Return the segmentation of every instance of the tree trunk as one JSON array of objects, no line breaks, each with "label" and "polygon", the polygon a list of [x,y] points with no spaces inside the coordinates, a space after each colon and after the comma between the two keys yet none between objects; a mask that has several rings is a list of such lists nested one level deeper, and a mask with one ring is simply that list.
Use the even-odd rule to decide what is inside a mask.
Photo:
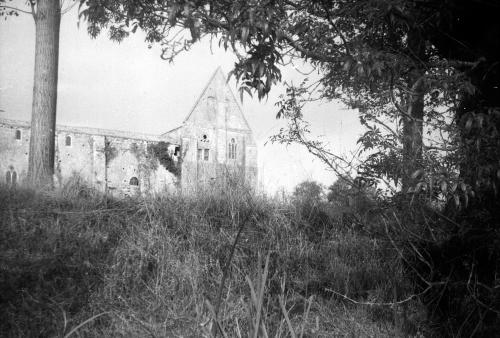
[{"label": "tree trunk", "polygon": [[403,170],[402,185],[403,193],[406,194],[409,188],[413,187],[418,182],[411,176],[415,171],[422,168],[423,134],[424,102],[425,86],[424,77],[424,73],[419,66],[425,58],[425,48],[424,43],[418,32],[413,29],[408,33],[408,45],[409,53],[414,62],[415,66],[408,76],[408,81],[410,92],[407,99],[407,116],[403,116]]},{"label": "tree trunk", "polygon": [[59,0],[38,0],[36,14],[34,15],[36,31],[34,79],[31,128],[28,174],[28,184],[37,187],[52,185],[54,165],[55,136],[58,69],[59,39],[61,13]]},{"label": "tree trunk", "polygon": [[416,80],[411,88],[412,93],[409,94],[407,112],[407,116],[403,117],[403,170],[402,185],[403,193],[407,193],[409,188],[416,184],[416,179],[411,176],[417,170],[422,168],[423,133],[424,102],[423,85],[423,80],[421,78]]}]

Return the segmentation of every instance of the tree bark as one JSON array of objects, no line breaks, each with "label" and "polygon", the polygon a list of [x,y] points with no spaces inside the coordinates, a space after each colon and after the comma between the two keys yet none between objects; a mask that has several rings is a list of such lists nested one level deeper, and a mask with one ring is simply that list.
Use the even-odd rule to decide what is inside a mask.
[{"label": "tree bark", "polygon": [[415,66],[408,76],[408,81],[410,92],[407,99],[407,115],[403,117],[403,166],[402,189],[404,194],[417,183],[415,178],[411,177],[415,171],[422,168],[423,134],[424,102],[425,87],[424,76],[424,72],[419,66],[424,61],[425,55],[425,50],[424,43],[416,30],[410,30],[408,37],[408,47],[410,55],[414,62]]},{"label": "tree bark", "polygon": [[53,184],[56,116],[58,69],[59,39],[61,12],[59,0],[38,0],[36,13],[34,15],[36,31],[34,79],[29,159],[28,174],[28,183],[33,186],[40,187]]},{"label": "tree bark", "polygon": [[420,78],[414,82],[408,99],[407,116],[403,117],[403,170],[402,185],[403,193],[407,193],[409,188],[416,184],[416,179],[411,176],[417,170],[422,168],[423,133],[424,102],[423,85],[423,80]]}]

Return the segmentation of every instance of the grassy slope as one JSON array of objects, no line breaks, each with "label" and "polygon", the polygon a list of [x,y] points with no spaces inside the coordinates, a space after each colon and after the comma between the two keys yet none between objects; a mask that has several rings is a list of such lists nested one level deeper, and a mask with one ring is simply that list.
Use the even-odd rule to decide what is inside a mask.
[{"label": "grassy slope", "polygon": [[[383,241],[356,232],[337,230],[334,219],[322,236],[311,236],[309,229],[314,226],[290,205],[231,191],[206,193],[196,197],[168,195],[152,198],[117,201],[108,201],[79,185],[73,185],[52,194],[39,194],[26,190],[0,190],[0,315],[0,336],[63,336],[76,333],[86,336],[170,336],[199,337],[209,335],[223,268],[239,226],[246,221],[245,227],[231,263],[223,294],[219,323],[228,337],[248,336],[255,326],[260,301],[262,326],[270,337],[291,336],[291,329],[298,336],[330,337],[335,336],[398,336],[402,326],[399,321],[401,307],[354,305],[327,291],[334,290],[360,301],[390,301],[397,297],[393,292],[402,282],[396,253]],[[262,277],[266,254],[269,258],[266,279]],[[257,290],[256,303],[252,301],[251,286]],[[264,289],[260,297],[258,287],[263,279]]]}]

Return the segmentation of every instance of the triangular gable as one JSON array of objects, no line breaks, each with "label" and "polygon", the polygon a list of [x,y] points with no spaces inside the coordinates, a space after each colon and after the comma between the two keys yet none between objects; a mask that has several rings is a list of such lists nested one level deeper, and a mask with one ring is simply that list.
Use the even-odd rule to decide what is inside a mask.
[{"label": "triangular gable", "polygon": [[[183,124],[190,124],[215,127],[223,121],[227,121],[227,128],[249,131],[251,130],[241,108],[232,91],[228,85],[227,80],[220,66],[218,67],[211,77],[201,94],[198,98],[190,112],[185,119]],[[219,107],[220,102],[230,107],[227,116],[216,116],[222,113]]]}]

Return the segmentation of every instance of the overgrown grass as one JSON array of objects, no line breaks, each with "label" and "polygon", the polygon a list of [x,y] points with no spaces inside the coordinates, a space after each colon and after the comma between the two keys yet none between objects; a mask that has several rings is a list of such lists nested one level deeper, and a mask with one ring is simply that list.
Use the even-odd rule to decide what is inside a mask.
[{"label": "overgrown grass", "polygon": [[[224,334],[228,337],[267,336],[271,337],[400,336],[404,332],[415,335],[419,332],[421,309],[416,301],[394,306],[377,304],[403,298],[406,287],[397,253],[388,241],[365,232],[346,229],[333,218],[327,220],[329,229],[316,236],[310,236],[312,218],[303,218],[294,206],[236,190],[206,191],[195,196],[172,194],[125,200],[108,200],[76,181],[56,192],[40,193],[21,189],[0,191],[0,317],[0,336],[107,336],[198,337]],[[220,286],[235,237],[242,230],[228,267],[222,293]],[[216,314],[219,297],[221,310]]]}]

